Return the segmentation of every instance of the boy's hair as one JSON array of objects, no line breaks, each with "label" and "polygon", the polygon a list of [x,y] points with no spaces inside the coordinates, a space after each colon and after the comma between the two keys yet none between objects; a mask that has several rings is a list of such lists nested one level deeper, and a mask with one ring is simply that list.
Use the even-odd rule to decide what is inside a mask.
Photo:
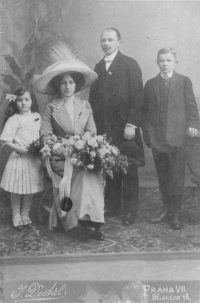
[{"label": "boy's hair", "polygon": [[76,85],[75,89],[75,93],[80,91],[82,87],[83,87],[85,83],[85,79],[83,75],[81,73],[77,72],[71,73],[63,73],[58,75],[53,78],[52,79],[49,84],[53,89],[57,95],[60,95],[60,89],[61,81],[62,81],[64,76],[67,75],[69,75],[74,81]]},{"label": "boy's hair", "polygon": [[171,53],[174,57],[174,58],[177,63],[177,56],[176,52],[173,48],[169,47],[165,47],[167,48],[163,48],[159,50],[157,56],[157,61],[160,54],[164,54]]},{"label": "boy's hair", "polygon": [[121,33],[119,32],[120,31],[114,28],[107,28],[103,30],[101,34],[101,36],[103,32],[108,31],[114,31],[116,34],[118,40],[120,41],[121,39]]},{"label": "boy's hair", "polygon": [[[35,94],[28,89],[22,86],[21,86],[16,89],[15,90],[13,93],[15,96],[20,97],[20,96],[24,95],[25,92],[29,92],[32,102],[31,108],[31,112],[39,112],[38,107],[37,100],[36,102]],[[16,102],[17,102],[17,98],[15,101],[10,101],[5,112],[4,116],[3,127],[7,121],[9,117],[13,116],[15,113],[19,113]]]}]

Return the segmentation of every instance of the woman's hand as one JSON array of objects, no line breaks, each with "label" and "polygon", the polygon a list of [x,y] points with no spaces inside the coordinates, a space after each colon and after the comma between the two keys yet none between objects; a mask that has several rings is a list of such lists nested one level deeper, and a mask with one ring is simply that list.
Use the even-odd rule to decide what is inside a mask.
[{"label": "woman's hand", "polygon": [[53,151],[53,155],[60,157],[64,157],[63,156],[65,149],[64,147],[60,147],[58,148]]}]

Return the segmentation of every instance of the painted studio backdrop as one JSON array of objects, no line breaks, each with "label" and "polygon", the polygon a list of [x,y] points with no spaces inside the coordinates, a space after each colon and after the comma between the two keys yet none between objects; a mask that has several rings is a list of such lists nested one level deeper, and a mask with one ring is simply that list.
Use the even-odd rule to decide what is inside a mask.
[{"label": "painted studio backdrop", "polygon": [[[99,37],[103,29],[107,27],[115,27],[121,32],[123,43],[120,49],[123,53],[137,60],[142,70],[144,83],[158,73],[158,68],[156,62],[156,54],[159,49],[166,46],[171,46],[177,51],[178,57],[177,72],[190,77],[193,83],[198,104],[200,107],[200,78],[199,74],[200,66],[200,41],[199,37],[200,27],[200,3],[196,1],[119,1],[77,0],[0,0],[0,66],[1,70],[0,91],[0,113],[1,123],[6,105],[5,94],[11,92],[17,83],[28,83],[31,79],[33,74],[40,74],[48,65],[48,50],[52,45],[61,40],[66,42],[76,54],[76,55],[93,69],[95,65],[103,56],[100,46]],[[155,176],[155,171],[150,152],[146,149],[147,165],[140,170],[141,178],[146,183],[145,176]],[[0,177],[8,155],[1,151],[0,158]],[[45,104],[49,99],[37,94],[38,102],[42,113]],[[88,98],[88,91],[83,91],[84,98]]]}]

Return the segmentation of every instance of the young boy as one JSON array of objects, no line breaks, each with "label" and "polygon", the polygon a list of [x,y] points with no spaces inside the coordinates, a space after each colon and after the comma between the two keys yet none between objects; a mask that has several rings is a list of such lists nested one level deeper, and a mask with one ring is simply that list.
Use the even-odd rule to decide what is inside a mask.
[{"label": "young boy", "polygon": [[198,111],[193,90],[191,81],[188,77],[178,74],[173,70],[177,61],[176,52],[171,48],[164,48],[158,51],[157,59],[157,63],[161,72],[156,77],[151,79],[146,83],[144,91],[143,122],[143,132],[144,140],[147,146],[152,149],[153,156],[158,178],[163,204],[163,210],[159,218],[151,220],[151,223],[158,223],[170,220],[172,224],[173,229],[181,229],[181,206],[184,189],[185,165],[185,159],[186,141],[187,135],[193,137],[197,134],[198,116]]}]

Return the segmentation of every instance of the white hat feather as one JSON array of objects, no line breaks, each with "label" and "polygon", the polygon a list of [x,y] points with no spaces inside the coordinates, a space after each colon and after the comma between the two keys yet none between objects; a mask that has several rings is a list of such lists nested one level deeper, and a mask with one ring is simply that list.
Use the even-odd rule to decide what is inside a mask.
[{"label": "white hat feather", "polygon": [[71,51],[65,43],[60,43],[53,47],[50,51],[50,58],[53,64],[48,67],[43,71],[42,75],[34,75],[34,87],[36,91],[43,94],[49,94],[54,96],[55,92],[49,84],[52,79],[56,76],[60,74],[66,73],[67,74],[76,72],[80,73],[84,76],[85,82],[84,86],[80,89],[82,90],[88,87],[97,80],[98,76],[95,72],[88,67],[85,63],[76,58],[76,57]]}]

